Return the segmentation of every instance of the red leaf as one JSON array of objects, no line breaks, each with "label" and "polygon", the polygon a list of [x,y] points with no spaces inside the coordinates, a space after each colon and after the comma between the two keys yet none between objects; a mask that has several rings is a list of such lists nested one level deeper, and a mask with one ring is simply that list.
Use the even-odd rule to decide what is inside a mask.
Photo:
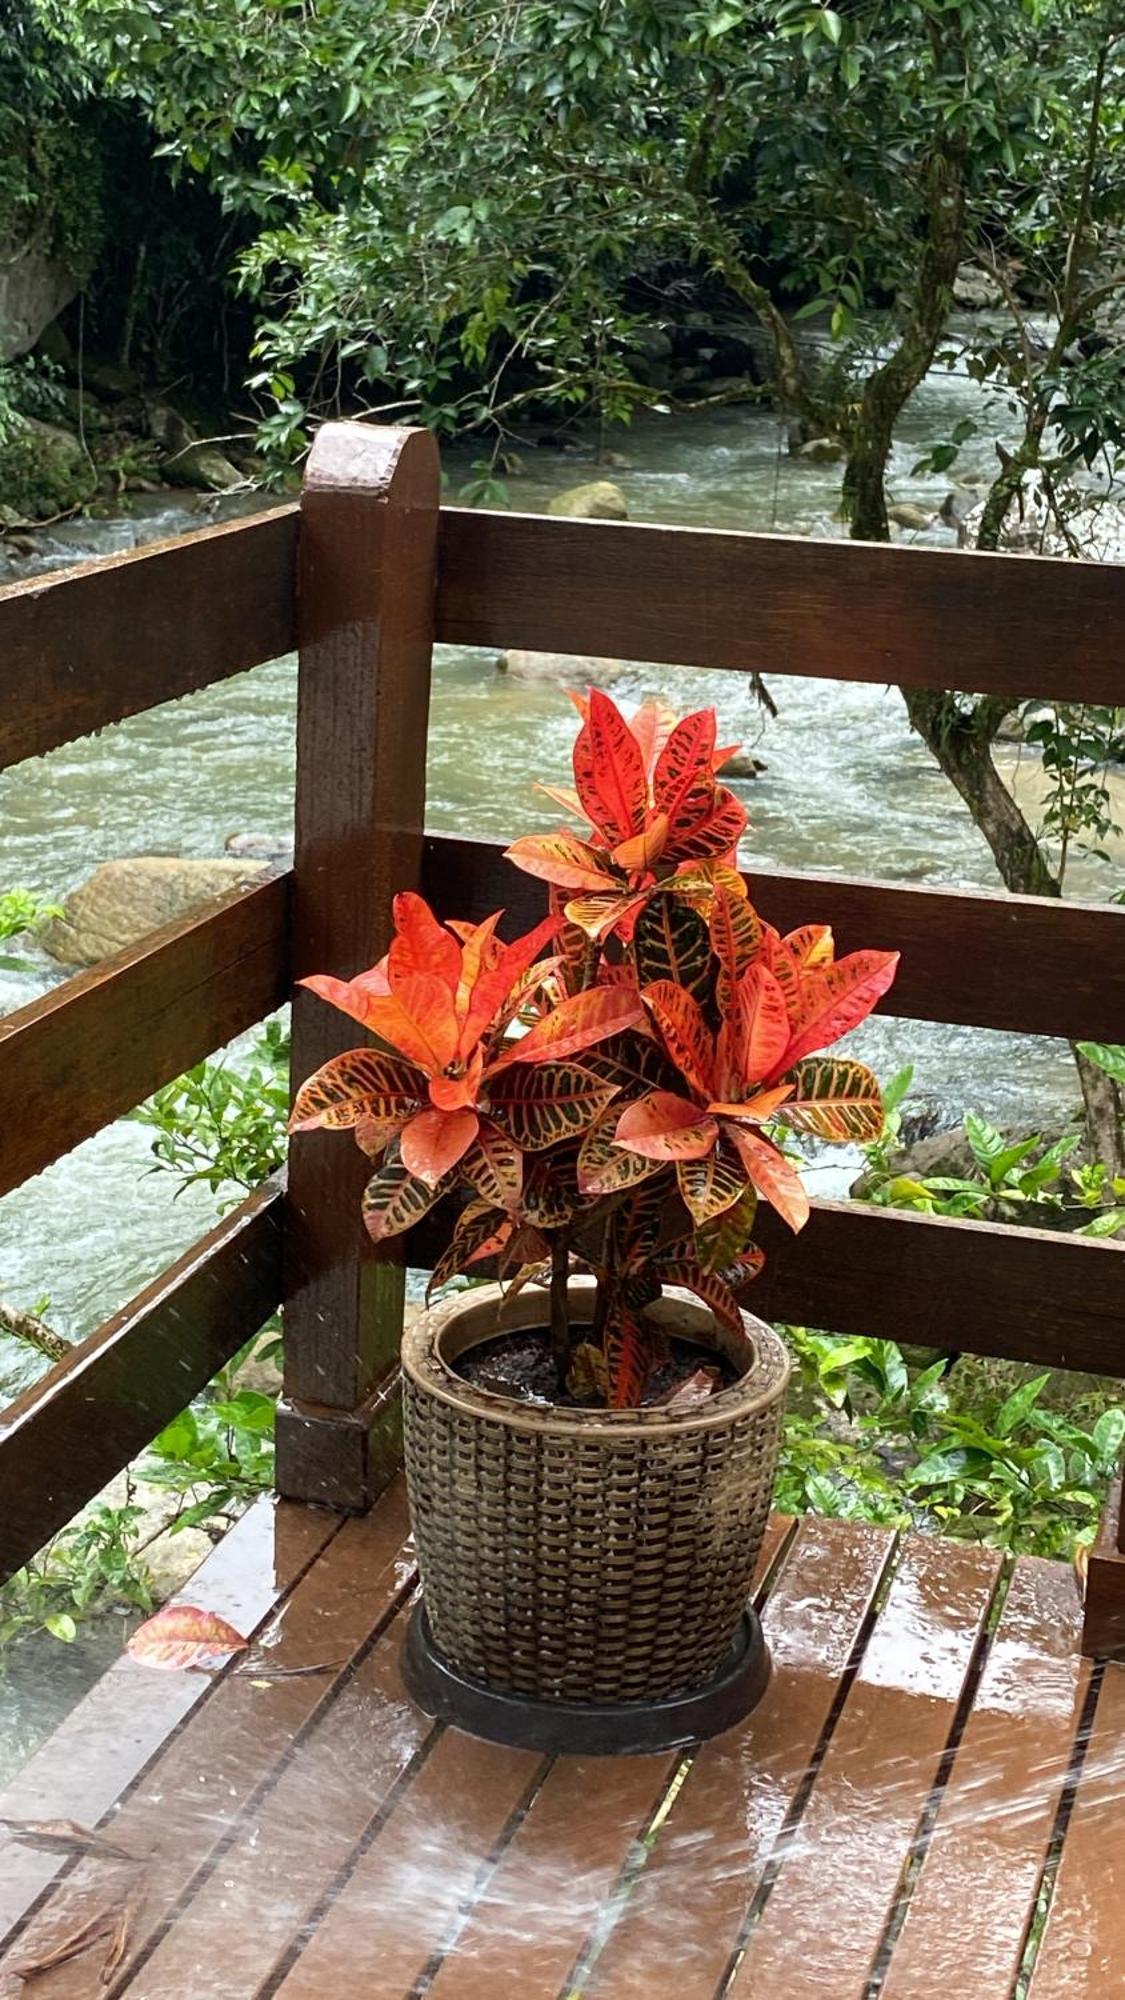
[{"label": "red leaf", "polygon": [[605,1351],[608,1375],[608,1398],[610,1407],[617,1409],[640,1407],[651,1366],[652,1350],[638,1313],[617,1299],[608,1316],[605,1338]]},{"label": "red leaf", "polygon": [[611,847],[631,839],[643,826],[647,801],[647,785],[642,755],[636,740],[615,703],[602,690],[591,688],[588,695],[587,716],[574,745],[573,764],[575,783],[585,813]]},{"label": "red leaf", "polygon": [[487,1072],[491,1078],[511,1064],[564,1059],[644,1020],[644,1010],[640,996],[634,987],[598,987],[586,989],[564,999],[537,1021],[527,1034],[515,1041]]},{"label": "red leaf", "polygon": [[632,920],[648,899],[646,894],[638,895],[631,893],[590,895],[568,901],[564,908],[568,922],[590,938],[599,941],[603,940],[616,930],[621,937],[628,938]]},{"label": "red leaf", "polygon": [[126,1649],[131,1657],[144,1665],[165,1669],[187,1669],[220,1659],[247,1648],[249,1641],[219,1615],[189,1605],[168,1605],[145,1622],[131,1635]]},{"label": "red leaf", "polygon": [[432,1076],[428,1082],[428,1095],[431,1104],[438,1110],[449,1111],[475,1106],[479,1095],[484,1064],[483,1051],[478,1047],[460,1074]]},{"label": "red leaf", "polygon": [[662,1040],[671,1058],[692,1089],[705,1098],[710,1098],[715,1092],[715,1043],[698,1004],[692,996],[672,981],[658,980],[646,986],[642,996]]},{"label": "red leaf", "polygon": [[724,857],[733,854],[748,824],[748,813],[736,796],[724,788],[712,785],[710,792],[697,794],[695,800],[686,803],[678,825],[673,826],[665,850],[666,860],[685,861]]},{"label": "red leaf", "polygon": [[408,1171],[432,1188],[459,1162],[477,1137],[480,1122],[476,1112],[467,1108],[446,1111],[433,1108],[418,1113],[404,1128],[401,1135],[402,1159]]},{"label": "red leaf", "polygon": [[630,720],[629,728],[639,748],[646,779],[650,784],[653,778],[657,761],[677,724],[677,719],[673,710],[661,701],[650,699],[641,704]]},{"label": "red leaf", "polygon": [[570,832],[560,831],[555,833],[522,837],[505,850],[506,857],[526,872],[564,888],[594,890],[618,887],[618,879],[600,851]]},{"label": "red leaf", "polygon": [[738,1088],[731,1096],[744,1097],[752,1086],[772,1073],[783,1060],[789,1047],[790,1025],[783,992],[774,975],[761,963],[754,963],[741,977],[735,991],[736,1008],[733,1020],[726,1025]]},{"label": "red leaf", "polygon": [[673,832],[678,831],[678,823],[690,801],[703,789],[713,790],[712,761],[716,744],[717,727],[715,710],[711,708],[692,713],[676,724],[658,757],[653,778],[653,796],[656,809],[667,813]]},{"label": "red leaf", "polygon": [[757,957],[762,944],[763,924],[747,898],[732,893],[725,886],[717,885],[711,907],[709,925],[711,949],[718,961],[719,973],[716,988],[716,999],[721,1018],[733,1009],[735,990],[740,976]]},{"label": "red leaf", "polygon": [[[551,914],[529,932],[507,945],[495,944],[487,961],[473,980],[471,1003],[464,1014],[460,1045],[461,1057],[465,1057],[494,1021],[509,1014],[509,1003],[544,947],[564,926],[560,916]],[[466,967],[470,969],[471,941],[467,941],[465,951]]]},{"label": "red leaf", "polygon": [[667,1091],[653,1091],[625,1109],[617,1123],[614,1136],[617,1144],[646,1158],[671,1161],[702,1159],[713,1149],[718,1130],[715,1120],[690,1101]]},{"label": "red leaf", "polygon": [[388,954],[388,974],[393,988],[397,971],[404,972],[411,969],[437,975],[452,993],[456,991],[461,968],[461,950],[456,939],[446,927],[439,922],[423,898],[414,892],[402,892],[394,897],[393,916],[396,934]]},{"label": "red leaf", "polygon": [[798,1173],[781,1152],[762,1136],[732,1122],[726,1122],[722,1129],[738,1150],[749,1178],[760,1195],[768,1201],[795,1233],[803,1227],[809,1216],[809,1200]]},{"label": "red leaf", "polygon": [[669,828],[667,816],[661,813],[653,816],[641,832],[615,846],[612,851],[612,859],[617,866],[631,873],[650,874],[663,854],[667,840]]},{"label": "red leaf", "polygon": [[[396,947],[392,945],[390,972],[392,987],[391,1001],[403,1009],[413,1030],[433,1053],[433,1066],[440,1071],[453,1062],[457,1054],[459,1036],[453,993],[439,974],[416,970],[409,962],[405,968],[395,966],[394,959]],[[389,1002],[372,1003],[386,1007]]]},{"label": "red leaf", "polygon": [[691,1290],[708,1305],[717,1320],[742,1341],[746,1341],[746,1330],[737,1300],[730,1288],[718,1274],[706,1271],[693,1261],[684,1260],[679,1262],[662,1263],[660,1267],[661,1282]]},{"label": "red leaf", "polygon": [[816,966],[832,963],[834,958],[834,940],[831,928],[823,925],[807,924],[785,935],[781,940],[781,946],[799,970],[811,969]]},{"label": "red leaf", "polygon": [[899,960],[899,953],[870,950],[854,952],[836,963],[822,966],[804,975],[792,1028],[792,1039],[783,1060],[786,1069],[804,1055],[831,1045],[865,1018],[893,981]]}]

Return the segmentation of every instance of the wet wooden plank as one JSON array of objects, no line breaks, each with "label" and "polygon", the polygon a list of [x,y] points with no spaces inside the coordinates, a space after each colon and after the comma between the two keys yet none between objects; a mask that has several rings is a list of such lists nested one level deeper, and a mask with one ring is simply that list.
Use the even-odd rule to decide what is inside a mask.
[{"label": "wet wooden plank", "polygon": [[895,1538],[887,1530],[811,1518],[802,1521],[766,1603],[763,1624],[774,1658],[773,1676],[763,1700],[743,1726],[700,1748],[617,1925],[597,1961],[583,2000],[710,2000],[728,1965],[743,1919],[827,1722],[840,1680],[860,1638]]},{"label": "wet wooden plank", "polygon": [[[374,963],[388,947],[394,894],[418,886],[422,846],[440,463],[436,443],[428,433],[337,423],[321,427],[310,455],[302,500],[297,776],[291,948],[294,978],[326,970],[347,979]],[[369,1505],[389,1475],[391,1459],[379,1422],[367,1423],[361,1409],[398,1362],[404,1292],[403,1246],[371,1244],[356,1219],[369,1164],[355,1147],[335,1145],[332,1133],[308,1133],[295,1140],[290,1163],[286,1239],[285,1405],[278,1416],[278,1486],[286,1495],[355,1508]],[[293,999],[291,1068],[294,1091],[316,1068],[357,1042],[356,1024],[300,989]]]},{"label": "wet wooden plank", "polygon": [[[1055,1036],[1116,1040],[1125,1014],[1125,909],[992,892],[951,890],[770,868],[750,872],[751,896],[765,917],[784,932],[810,920],[832,924],[840,952],[871,946],[899,949],[901,961],[895,985],[880,1011],[901,1017]],[[448,835],[430,835],[424,848],[423,887],[438,913],[473,920],[505,907],[513,932],[530,927],[546,910],[545,886],[504,860],[500,844]]]},{"label": "wet wooden plank", "polygon": [[281,1192],[273,1183],[253,1193],[125,1307],[0,1414],[0,1483],[5,1497],[0,1522],[0,1579],[19,1568],[160,1431],[265,1323],[281,1297]]},{"label": "wet wooden plank", "polygon": [[[146,2000],[182,2000],[185,1994],[207,1995],[207,2000],[243,2000],[256,1993],[290,1943],[315,1912],[370,1823],[382,1810],[434,1728],[411,1704],[402,1683],[399,1665],[406,1609],[358,1664],[324,1717],[299,1744],[266,1797],[232,1829],[233,1839],[151,1956],[123,1991]],[[251,1921],[231,1923],[232,1911],[252,1913]],[[352,1954],[352,1977],[362,1962]]]},{"label": "wet wooden plank", "polygon": [[[0,1795],[0,1819],[70,1819],[88,1827],[96,1826],[189,1715],[211,1699],[220,1684],[204,1676],[181,1674],[152,1675],[123,1654]],[[253,1505],[173,1600],[212,1610],[249,1637],[259,1631],[339,1529],[341,1521],[328,1512],[262,1499]],[[69,1866],[65,1859],[35,1852],[0,1834],[0,1945],[6,1941],[48,1885]]]},{"label": "wet wooden plank", "polygon": [[997,1553],[914,1536],[902,1546],[897,1570],[799,1822],[782,1849],[780,1871],[727,1990],[731,2000],[774,1991],[792,2000],[862,2000],[918,1825],[937,1777],[957,1708],[974,1671],[978,1642],[999,1572]]},{"label": "wet wooden plank", "polygon": [[948,2000],[984,2000],[1007,1993],[1015,1981],[1086,1694],[1090,1664],[1080,1658],[1081,1604],[1070,1566],[1022,1557],[1016,1564],[971,1713],[953,1763],[881,1993],[881,2000],[912,2000],[928,1989]]},{"label": "wet wooden plank", "polygon": [[1124,699],[1118,636],[1125,597],[1125,566],[728,532],[534,517],[469,510],[442,510],[437,637],[447,641],[874,683],[942,688],[952,673],[965,690],[1119,703]]},{"label": "wet wooden plank", "polygon": [[0,1196],[17,1186],[288,1000],[288,877],[278,877],[212,901],[0,1021]]},{"label": "wet wooden plank", "polygon": [[48,751],[71,740],[290,651],[295,643],[297,509],[289,505],[249,520],[225,524],[80,568],[0,589],[0,657],[3,661],[5,698],[0,717],[0,768]]},{"label": "wet wooden plank", "polygon": [[[79,1865],[0,1963],[0,1977],[57,1946],[131,1889],[136,1902],[121,1970],[103,1989],[106,2000],[114,2000],[174,1909],[202,1881],[209,1866],[226,1848],[231,1830],[264,1799],[301,1735],[315,1719],[325,1716],[347,1680],[346,1664],[333,1673],[263,1680],[238,1672],[228,1672],[199,1716],[191,1716],[105,1824],[110,1837],[138,1857],[139,1866],[90,1861]],[[258,1640],[277,1668],[348,1661],[367,1637],[391,1616],[413,1587],[413,1568],[402,1552],[406,1525],[405,1493],[399,1481],[373,1515],[346,1522]],[[88,2000],[93,1983],[90,1961],[85,1955],[36,1977],[36,2000]],[[139,1705],[162,1675],[145,1668],[135,1694]]]},{"label": "wet wooden plank", "polygon": [[[547,1996],[562,1990],[601,1912],[682,1761],[682,1753],[628,1758],[564,1758],[554,1762],[444,1958],[428,1991],[438,2000],[489,2000],[498,1993],[517,1992]],[[759,1560],[757,1597],[771,1582],[772,1561],[788,1533],[788,1523],[774,1517]]]},{"label": "wet wooden plank", "polygon": [[1123,1786],[1125,1767],[1125,1665],[1114,1663],[1105,1665],[1079,1783],[1070,1816],[1053,1896],[1029,1988],[1028,2000],[1107,2000],[1125,1990],[1125,1858]]}]

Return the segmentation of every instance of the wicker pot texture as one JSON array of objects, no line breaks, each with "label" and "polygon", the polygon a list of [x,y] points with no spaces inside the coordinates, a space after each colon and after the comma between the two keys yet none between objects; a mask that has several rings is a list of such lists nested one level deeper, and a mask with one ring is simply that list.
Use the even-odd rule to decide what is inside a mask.
[{"label": "wicker pot texture", "polygon": [[[435,1645],[452,1667],[496,1690],[549,1702],[658,1702],[700,1686],[723,1666],[746,1605],[771,1501],[790,1358],[773,1329],[744,1314],[753,1357],[686,1294],[671,1294],[654,1309],[670,1332],[722,1353],[745,1371],[737,1382],[696,1409],[609,1412],[534,1406],[469,1385],[454,1370],[459,1356],[499,1334],[547,1324],[546,1294],[522,1294],[505,1308],[499,1286],[457,1295],[421,1316],[403,1340],[406,1472],[426,1609]],[[575,1279],[569,1299],[574,1324],[591,1318],[592,1285]]]}]

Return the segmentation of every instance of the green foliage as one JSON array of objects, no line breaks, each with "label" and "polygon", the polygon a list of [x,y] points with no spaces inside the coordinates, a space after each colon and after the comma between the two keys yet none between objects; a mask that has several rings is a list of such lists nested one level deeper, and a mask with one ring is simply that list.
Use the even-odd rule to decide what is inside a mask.
[{"label": "green foliage", "polygon": [[275,1406],[273,1398],[250,1389],[232,1390],[205,1398],[181,1414],[156,1438],[140,1469],[146,1481],[181,1496],[183,1504],[169,1528],[172,1534],[213,1521],[216,1516],[235,1510],[272,1485]]},{"label": "green foliage", "polygon": [[806,1409],[787,1418],[776,1502],[778,1507],[927,1530],[1040,1556],[1066,1557],[1095,1534],[1109,1481],[1117,1470],[1125,1435],[1125,1406],[1111,1402],[1088,1422],[1043,1406],[1051,1376],[1044,1374],[1022,1380],[1007,1394],[991,1392],[971,1407],[959,1406],[958,1370],[943,1359],[919,1361],[888,1341],[834,1338],[802,1328],[790,1328],[789,1335],[804,1385]]},{"label": "green foliage", "polygon": [[255,1047],[253,1064],[246,1070],[227,1060],[201,1063],[160,1090],[132,1116],[157,1134],[151,1145],[156,1166],[150,1171],[172,1173],[183,1188],[204,1184],[231,1205],[277,1170],[285,1159],[289,1047],[287,1031],[278,1021],[269,1022]]},{"label": "green foliage", "polygon": [[[0,942],[27,933],[33,933],[41,923],[62,913],[55,905],[41,904],[34,895],[25,890],[16,889],[0,893]],[[33,969],[32,962],[21,956],[10,954],[0,954],[0,970],[22,972]]]},{"label": "green foliage", "polygon": [[137,1529],[143,1510],[130,1500],[121,1506],[98,1504],[88,1509],[78,1521],[53,1539],[38,1556],[0,1588],[0,1660],[11,1643],[43,1630],[64,1643],[72,1643],[82,1620],[112,1608],[149,1612],[152,1608],[151,1587],[137,1543]]},{"label": "green foliage", "polygon": [[29,241],[77,268],[91,263],[101,241],[101,154],[93,124],[84,107],[85,79],[68,34],[53,39],[33,0],[6,0],[0,46],[0,240]]}]

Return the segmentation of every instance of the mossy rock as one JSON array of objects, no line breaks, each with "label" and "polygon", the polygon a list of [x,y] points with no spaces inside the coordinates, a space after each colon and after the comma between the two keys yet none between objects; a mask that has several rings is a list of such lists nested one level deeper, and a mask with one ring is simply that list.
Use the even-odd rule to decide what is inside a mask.
[{"label": "mossy rock", "polygon": [[0,504],[27,522],[44,521],[69,511],[93,495],[98,478],[78,439],[67,430],[32,419],[13,417],[0,442]]}]

